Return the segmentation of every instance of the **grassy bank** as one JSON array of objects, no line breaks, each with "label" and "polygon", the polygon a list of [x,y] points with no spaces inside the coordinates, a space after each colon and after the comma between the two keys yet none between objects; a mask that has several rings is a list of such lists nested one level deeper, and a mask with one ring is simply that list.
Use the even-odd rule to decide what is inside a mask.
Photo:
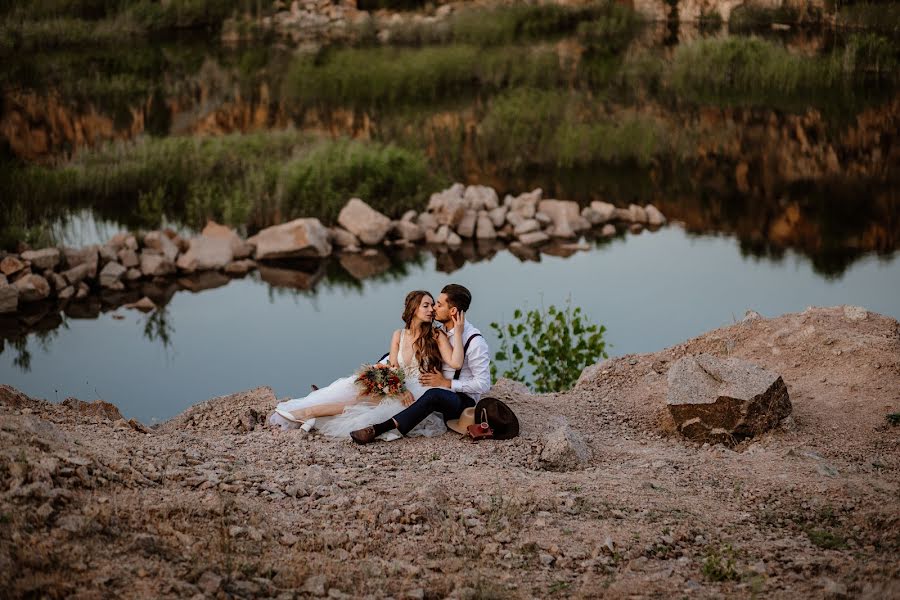
[{"label": "grassy bank", "polygon": [[55,211],[89,206],[105,218],[135,227],[156,227],[165,216],[196,228],[211,218],[233,225],[257,228],[296,217],[316,216],[326,223],[333,223],[346,200],[357,195],[387,215],[397,217],[410,208],[420,208],[426,196],[446,182],[432,175],[423,154],[389,145],[345,140],[328,140],[287,132],[194,139],[184,138],[148,139],[128,145],[117,144],[82,153],[70,163],[58,168],[33,166],[4,168],[0,181],[0,196],[21,199],[3,207],[2,221],[28,231]]}]

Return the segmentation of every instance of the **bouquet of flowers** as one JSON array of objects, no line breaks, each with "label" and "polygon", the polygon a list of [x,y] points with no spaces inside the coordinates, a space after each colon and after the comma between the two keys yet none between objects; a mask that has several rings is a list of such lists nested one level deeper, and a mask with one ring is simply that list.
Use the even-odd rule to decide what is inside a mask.
[{"label": "bouquet of flowers", "polygon": [[357,373],[355,381],[357,385],[361,390],[362,394],[373,397],[399,396],[406,391],[405,380],[405,375],[402,369],[390,367],[384,364],[376,364],[374,365],[364,365]]}]

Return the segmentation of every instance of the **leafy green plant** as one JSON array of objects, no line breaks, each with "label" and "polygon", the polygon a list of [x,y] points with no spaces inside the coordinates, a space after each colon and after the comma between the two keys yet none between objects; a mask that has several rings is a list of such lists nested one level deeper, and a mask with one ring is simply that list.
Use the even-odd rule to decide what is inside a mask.
[{"label": "leafy green plant", "polygon": [[707,549],[703,564],[701,569],[704,576],[709,580],[719,582],[732,580],[736,580],[739,576],[736,568],[735,559],[735,552],[729,543],[719,548],[711,546]]},{"label": "leafy green plant", "polygon": [[498,371],[496,362],[508,363],[501,376],[528,383],[526,369],[534,380],[530,385],[534,391],[542,393],[567,389],[573,385],[584,367],[608,356],[603,335],[607,329],[603,326],[589,323],[583,315],[580,307],[572,307],[570,300],[562,310],[553,305],[544,310],[532,309],[525,312],[519,309],[515,310],[512,323],[501,325],[495,322],[489,324],[497,334],[500,344],[492,368],[492,376],[496,379]]}]

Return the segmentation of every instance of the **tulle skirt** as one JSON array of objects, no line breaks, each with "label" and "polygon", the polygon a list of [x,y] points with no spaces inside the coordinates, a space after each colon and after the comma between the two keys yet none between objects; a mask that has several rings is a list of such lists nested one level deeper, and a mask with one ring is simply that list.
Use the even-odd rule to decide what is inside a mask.
[{"label": "tulle skirt", "polygon": [[[350,432],[367,426],[385,421],[400,412],[405,408],[400,399],[388,397],[375,404],[371,398],[358,397],[358,389],[355,383],[355,376],[340,378],[328,386],[314,391],[305,397],[290,400],[277,404],[276,412],[269,416],[269,423],[287,429],[300,427],[302,423],[315,418],[314,428],[326,436],[339,438],[348,437]],[[447,430],[440,414],[432,413],[406,435],[409,436],[438,436]],[[379,439],[390,440],[402,437],[396,429],[381,435]],[[293,421],[289,420],[285,416],[290,416]]]}]

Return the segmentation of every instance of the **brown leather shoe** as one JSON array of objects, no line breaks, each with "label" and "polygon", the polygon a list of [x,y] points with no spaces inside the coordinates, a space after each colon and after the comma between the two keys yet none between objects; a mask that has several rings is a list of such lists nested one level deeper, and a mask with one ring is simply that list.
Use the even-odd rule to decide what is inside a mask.
[{"label": "brown leather shoe", "polygon": [[376,435],[375,430],[373,426],[369,426],[365,428],[353,431],[350,434],[351,439],[358,444],[367,444],[375,441]]}]

